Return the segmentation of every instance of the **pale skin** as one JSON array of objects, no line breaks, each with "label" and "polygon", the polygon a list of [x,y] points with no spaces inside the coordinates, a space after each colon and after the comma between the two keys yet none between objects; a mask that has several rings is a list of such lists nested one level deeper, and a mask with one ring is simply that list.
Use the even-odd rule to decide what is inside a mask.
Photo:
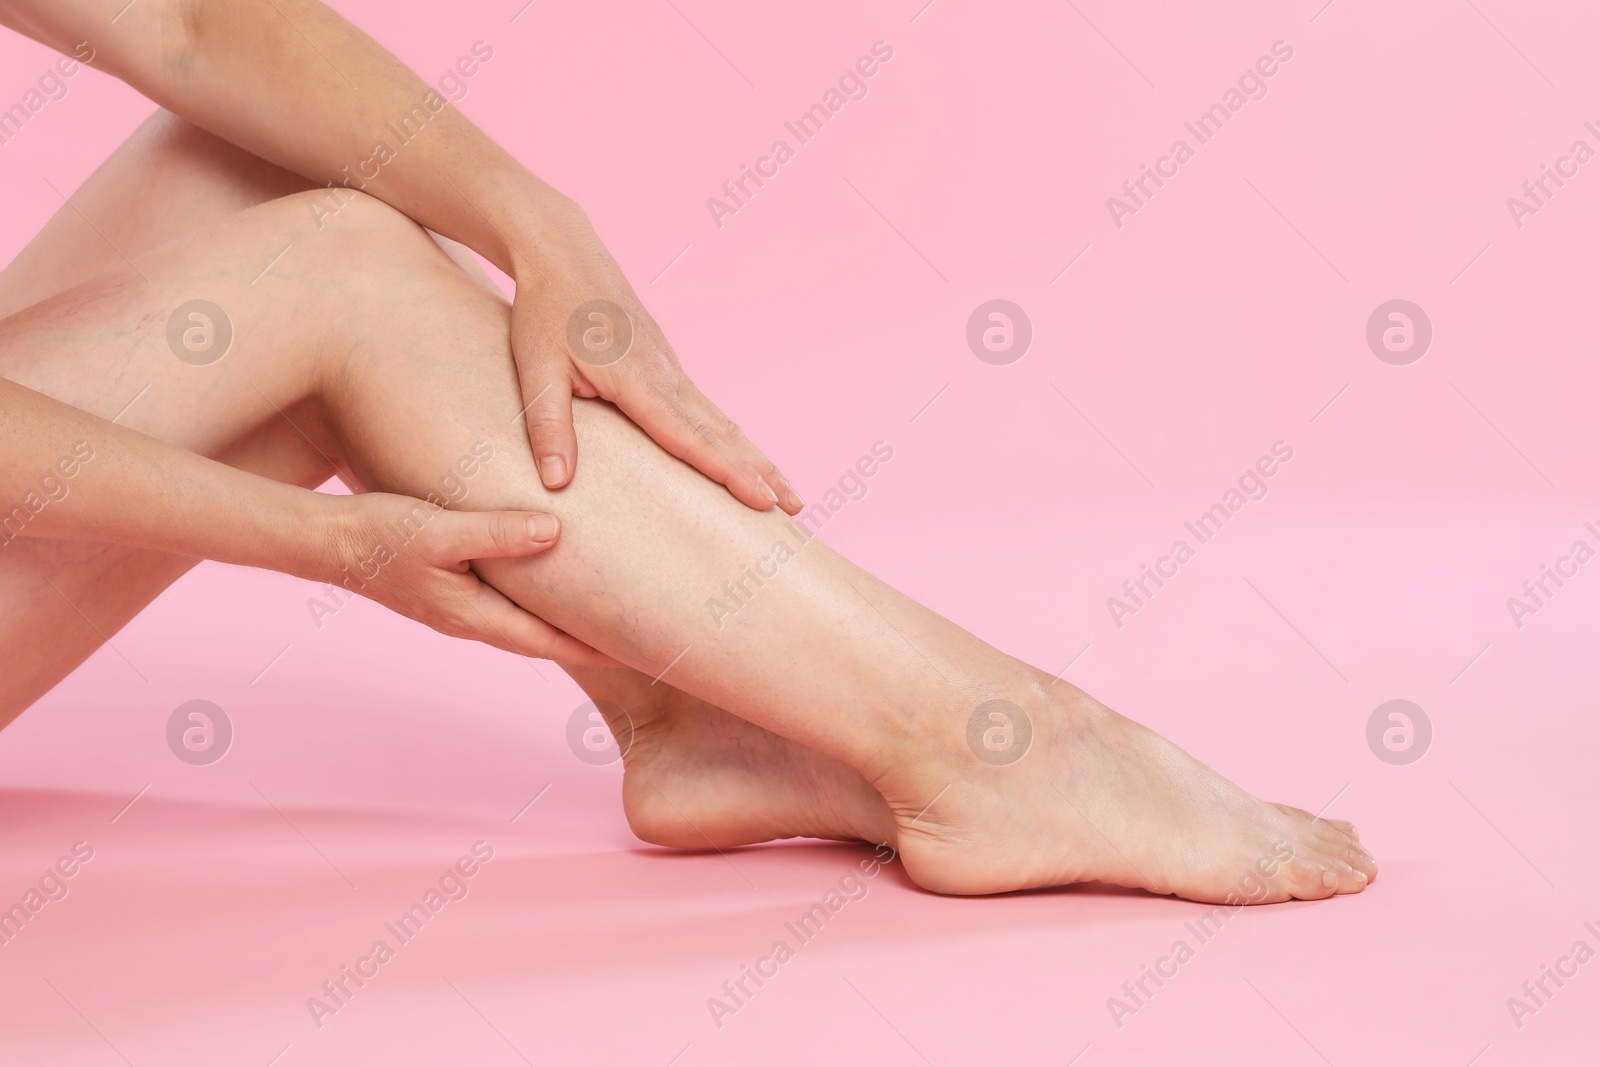
[{"label": "pale skin", "polygon": [[[320,212],[355,188],[381,199],[438,233],[467,245],[510,276],[517,289],[508,331],[517,371],[521,415],[544,486],[559,489],[571,480],[579,460],[571,413],[573,396],[609,399],[673,455],[683,458],[751,508],[797,511],[802,503],[781,473],[685,375],[671,347],[578,206],[505,152],[424,81],[349,22],[314,0],[0,0],[0,23],[121,79],[190,123],[269,162],[279,189],[334,186]],[[237,478],[187,465],[184,477],[140,478],[138,472],[164,469],[155,452],[131,462],[119,480],[91,477],[86,492],[107,492],[100,509],[58,509],[36,533],[108,539],[192,556],[255,562],[326,581],[357,562],[338,556],[354,530],[381,525],[414,504],[389,500],[276,512],[268,521],[252,523],[234,506]],[[610,661],[499,597],[464,565],[488,544],[501,554],[542,552],[559,533],[546,516],[453,517],[434,525],[409,559],[367,581],[363,593],[437,628],[529,654],[601,665]],[[599,299],[633,323],[630,358],[601,367],[570,354],[567,342],[569,320],[582,307]],[[35,429],[69,433],[75,416],[13,386],[0,399],[29,432],[0,436],[0,469],[42,470],[55,461],[30,451]],[[37,242],[7,270],[13,284],[6,313],[43,296],[52,266],[70,274],[83,236]],[[189,488],[184,521],[138,522],[150,510],[127,505],[176,486]],[[448,73],[459,83],[493,48],[485,42]],[[30,122],[25,110],[0,116],[9,136]],[[127,254],[110,234],[95,252]],[[79,515],[112,516],[112,520],[72,527]],[[26,489],[0,478],[7,501]],[[241,546],[260,547],[255,559],[243,555]],[[125,442],[130,454],[148,446]],[[402,143],[395,126],[412,131]]]},{"label": "pale skin", "polygon": [[[49,297],[0,321],[0,376],[69,407],[48,455],[82,437],[98,449],[79,477],[148,440],[206,467],[232,466],[240,495],[271,479],[293,495],[337,472],[358,489],[421,497],[478,441],[493,445],[460,507],[506,515],[549,514],[561,522],[561,539],[540,554],[479,559],[472,570],[510,603],[626,667],[569,667],[629,743],[622,799],[635,832],[654,843],[695,849],[801,835],[886,842],[898,850],[912,879],[934,891],[970,895],[1096,880],[1222,904],[1317,898],[1362,890],[1377,870],[1350,825],[1255,799],[1160,738],[1065,683],[1007,656],[893,590],[803,533],[781,512],[750,509],[661,447],[609,404],[583,400],[574,409],[583,464],[561,490],[544,487],[518,413],[523,401],[509,335],[514,311],[409,220],[372,198],[357,198],[320,231],[287,174],[164,116],[114,156],[73,200],[137,266],[138,274],[63,213],[24,255],[34,267],[0,276],[0,308]],[[25,537],[0,550],[0,601],[20,605],[0,625],[0,654],[22,668],[0,682],[0,710],[7,719],[38,697],[194,562],[150,547]],[[200,369],[174,359],[163,329],[170,310],[200,291],[229,311],[239,340],[224,360]],[[1032,724],[1032,743],[1018,761],[998,766],[968,746],[971,713],[993,699],[1009,700]],[[780,540],[805,545],[736,614],[714,621],[706,602]],[[133,176],[154,171],[186,186],[181,214]],[[261,265],[291,240],[297,251],[252,286]],[[56,503],[69,530],[83,493]],[[117,427],[104,422],[151,382]],[[177,244],[168,242],[210,221],[210,228]]]}]

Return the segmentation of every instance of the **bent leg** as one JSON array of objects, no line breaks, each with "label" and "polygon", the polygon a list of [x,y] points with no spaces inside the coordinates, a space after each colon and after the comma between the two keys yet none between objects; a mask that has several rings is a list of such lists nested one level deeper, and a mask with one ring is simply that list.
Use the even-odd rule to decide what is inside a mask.
[{"label": "bent leg", "polygon": [[[581,685],[604,707],[630,709],[625,809],[639,836],[657,843],[695,847],[732,845],[792,836],[885,840],[893,831],[881,796],[847,767],[632,670],[572,670]],[[8,266],[0,270],[0,319],[95,278],[135,275],[131,262],[240,211],[312,187],[309,182],[159,110],[108,158]],[[0,658],[12,666],[0,679],[0,725],[45,693],[197,561],[168,554],[101,543],[33,540],[13,541],[0,556]],[[323,482],[334,469],[285,418],[212,454],[216,458],[256,473],[310,487]],[[0,371],[81,406],[96,406],[91,386],[115,358],[68,357],[55,372],[11,350],[0,354]],[[157,394],[137,426],[172,443],[201,444],[184,436],[189,424]],[[494,289],[475,261],[454,245],[452,257],[483,286]],[[250,412],[240,412],[240,428],[252,421]]]},{"label": "bent leg", "polygon": [[[625,810],[640,837],[661,844],[725,846],[792,836],[886,839],[893,831],[881,796],[847,767],[632,670],[573,670],[592,698],[608,709],[629,708]],[[106,160],[6,268],[0,270],[0,319],[95,278],[135,275],[134,259],[251,207],[312,187],[309,182],[159,110]],[[0,553],[0,600],[10,609],[0,616],[0,657],[12,666],[0,680],[0,726],[51,688],[197,561],[152,551],[91,542],[21,540]],[[265,476],[311,487],[325,480],[334,469],[285,418],[239,438],[211,456]],[[100,380],[114,359],[67,358],[55,372],[12,351],[0,354],[0,371],[86,408],[97,405],[89,384]],[[201,444],[184,436],[189,423],[158,395],[137,426],[172,443]],[[456,246],[446,249],[481,285],[494,288],[472,257]],[[240,411],[240,428],[253,418]]]},{"label": "bent leg", "polygon": [[[628,812],[641,836],[660,843],[706,844],[701,827],[720,845],[799,835],[884,839],[882,799],[857,775],[834,762],[630,670],[582,671],[579,682],[607,708],[624,699],[632,711],[637,743],[628,754]],[[78,189],[0,275],[0,319],[95,278],[134,277],[133,260],[250,207],[311,187],[311,183],[160,110],[143,123]],[[49,690],[197,561],[158,552],[100,543],[27,539],[9,543],[0,559],[0,657],[11,667],[0,679],[0,726]],[[255,415],[240,409],[236,432],[211,456],[255,473],[312,488],[333,473],[333,467],[285,417],[248,434]],[[14,350],[0,354],[0,371],[69,402],[113,416],[128,390],[102,404],[92,388],[117,361],[110,352],[97,359],[69,358],[53,369]],[[184,408],[155,395],[145,412],[126,421],[171,443],[200,447]],[[484,287],[494,288],[470,255],[452,244],[451,256]],[[126,396],[139,405],[150,394]]]},{"label": "bent leg", "polygon": [[[582,402],[576,416],[585,461],[569,487],[552,495],[541,487],[520,420],[504,303],[471,282],[415,226],[366,198],[354,201],[323,234],[311,229],[304,197],[291,197],[232,218],[183,250],[158,254],[142,265],[151,286],[104,285],[31,310],[0,326],[0,347],[32,342],[81,351],[113,323],[139,323],[126,332],[130,369],[155,375],[205,409],[212,394],[266,419],[291,403],[304,407],[306,433],[366,487],[419,495],[478,441],[490,442],[496,457],[475,476],[470,507],[548,509],[564,522],[561,544],[536,560],[483,562],[483,575],[518,603],[631,666],[838,761],[873,783],[887,800],[897,845],[919,883],[946,892],[989,892],[1094,879],[1221,902],[1272,867],[1269,900],[1357,890],[1374,869],[1353,839],[1323,821],[1257,801],[1160,739],[1068,686],[1005,656],[857,569],[784,516],[751,512],[658,447],[606,404]],[[202,279],[235,319],[240,352],[178,382],[157,320]],[[968,740],[974,716],[1005,708],[1022,758],[1009,762]],[[253,288],[241,266],[287,243],[298,251]],[[717,609],[732,585],[741,591],[735,611]],[[310,381],[275,370],[276,360],[310,373]],[[250,409],[247,388],[267,402]]]},{"label": "bent leg", "polygon": [[93,278],[135,273],[128,263],[175,239],[195,232],[241,210],[312,187],[306,179],[275,166],[164,111],[157,111],[108,157],[0,273],[0,319]]},{"label": "bent leg", "polygon": [[[157,112],[115,151],[0,274],[0,319],[97,277],[141,282],[129,260],[244,209],[307,187],[308,183],[164,112]],[[0,551],[0,656],[9,666],[0,676],[0,727],[49,690],[198,561],[161,552],[86,541],[21,539]],[[119,422],[258,474],[307,487],[322,484],[334,471],[291,425],[242,412],[238,431],[207,440],[191,435],[184,410],[140,408],[150,396],[140,391],[155,381],[120,365],[104,337],[91,341],[102,348],[97,360],[78,350],[64,357],[59,347],[26,352],[14,345],[0,352],[0,375],[110,419],[132,403]]]},{"label": "bent leg", "polygon": [[[875,786],[887,802],[896,844],[919,883],[947,892],[989,892],[1083,880],[1102,880],[1221,902],[1266,882],[1270,898],[1322,896],[1361,888],[1376,869],[1352,836],[1305,813],[1259,802],[1161,739],[1070,687],[997,651],[855,567],[783,514],[749,512],[660,448],[607,404],[580,402],[575,415],[586,459],[570,486],[552,495],[541,488],[519,420],[514,373],[505,345],[506,307],[483,290],[461,288],[432,302],[407,294],[402,255],[399,274],[371,281],[397,299],[386,357],[348,359],[323,401],[356,476],[368,487],[415,493],[463,437],[492,441],[498,458],[476,487],[471,506],[548,508],[563,520],[563,542],[539,559],[479,563],[485,578],[529,610],[642,672],[840,763]],[[999,706],[1023,749],[1013,762],[977,742]]]}]

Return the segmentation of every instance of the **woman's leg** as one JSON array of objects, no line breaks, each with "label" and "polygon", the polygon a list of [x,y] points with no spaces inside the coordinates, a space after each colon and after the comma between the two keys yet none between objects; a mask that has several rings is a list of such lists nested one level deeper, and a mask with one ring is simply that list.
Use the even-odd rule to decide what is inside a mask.
[{"label": "woman's leg", "polygon": [[[578,672],[578,681],[602,707],[628,707],[633,741],[626,755],[627,811],[640,835],[658,844],[726,846],[793,836],[885,839],[892,831],[882,799],[859,775],[829,759],[631,670]],[[95,278],[136,275],[129,261],[253,206],[311,187],[310,183],[159,110],[110,156],[8,266],[0,272],[0,318]],[[11,668],[0,676],[0,726],[58,682],[197,561],[156,552],[96,543],[30,540],[12,542],[0,556],[0,602],[16,608],[0,614],[0,658]],[[335,470],[285,418],[253,434],[244,430],[254,417],[247,409],[213,457],[266,476],[308,486],[320,484]],[[98,398],[91,386],[106,377],[102,366],[85,375],[82,361],[68,361],[57,376],[26,368],[20,352],[0,361],[0,371],[83,407],[113,416],[139,380]],[[186,420],[155,417],[168,411],[152,409],[149,418],[122,418],[173,443],[201,446],[200,438],[184,437]],[[493,285],[468,255],[457,261],[491,292]]]},{"label": "woman's leg", "polygon": [[238,211],[311,187],[311,183],[158,109],[102,164],[0,273],[0,319],[95,277],[136,274],[127,257],[136,259],[173,240],[198,231]]},{"label": "woman's leg", "polygon": [[[520,405],[507,346],[505,304],[467,279],[415,225],[360,197],[319,232],[301,195],[237,215],[193,243],[140,263],[149,283],[106,283],[45,303],[0,325],[0,352],[49,345],[56,355],[35,369],[60,375],[64,359],[82,359],[115,323],[126,323],[127,367],[163,387],[144,417],[193,438],[183,421],[214,409],[256,412],[267,422],[279,408],[305,412],[301,429],[366,487],[417,494],[427,491],[477,441],[489,441],[497,457],[476,476],[472,507],[542,507],[563,519],[563,541],[538,560],[483,563],[484,577],[529,609],[636,668],[843,763],[875,785],[889,803],[896,842],[914,879],[941,892],[987,892],[1094,879],[1221,901],[1263,881],[1277,898],[1357,890],[1373,870],[1358,845],[1332,825],[1255,801],[1152,734],[1061,683],[998,652],[856,569],[783,516],[751,512],[656,446],[606,404],[581,403],[576,416],[586,459],[572,485],[553,495],[542,490],[517,416]],[[197,377],[165,351],[164,313],[202,286],[234,318],[238,351]],[[286,242],[297,251],[253,287],[250,275]],[[1004,711],[1012,744],[990,741]]]},{"label": "woman's leg", "polygon": [[[246,208],[307,187],[307,182],[166,114],[157,111],[102,165],[0,274],[0,319],[97,277],[142,281],[129,261]],[[159,552],[91,542],[23,538],[0,547],[0,655],[8,667],[0,676],[0,727],[44,694],[198,561]],[[81,353],[66,375],[44,373],[45,352],[8,351],[0,362],[0,374],[110,419],[132,403],[119,422],[177,442],[139,408],[151,398],[135,368],[122,366],[109,349],[101,353],[91,374]],[[332,476],[334,470],[281,418],[213,442],[213,457],[269,478],[312,487]]]}]

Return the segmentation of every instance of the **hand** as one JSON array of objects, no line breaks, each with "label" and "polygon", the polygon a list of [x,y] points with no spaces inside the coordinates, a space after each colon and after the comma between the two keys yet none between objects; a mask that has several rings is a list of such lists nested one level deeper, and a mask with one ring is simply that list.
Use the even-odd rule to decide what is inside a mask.
[{"label": "hand", "polygon": [[553,490],[567,485],[576,469],[577,453],[570,398],[599,396],[613,403],[666,450],[727,487],[734,496],[757,511],[777,505],[795,515],[804,504],[785,477],[686,376],[670,346],[577,206],[566,201],[563,207],[543,216],[550,223],[531,254],[514,256],[516,295],[512,313],[511,342],[517,365],[529,435],[543,485]]},{"label": "hand", "polygon": [[557,518],[544,513],[450,511],[411,497],[371,493],[333,499],[340,510],[321,571],[323,579],[369,598],[447,635],[475,640],[524,656],[545,658],[572,665],[615,667],[620,664],[527,612],[477,577],[470,567],[471,560],[534,555],[553,547],[560,533]]}]

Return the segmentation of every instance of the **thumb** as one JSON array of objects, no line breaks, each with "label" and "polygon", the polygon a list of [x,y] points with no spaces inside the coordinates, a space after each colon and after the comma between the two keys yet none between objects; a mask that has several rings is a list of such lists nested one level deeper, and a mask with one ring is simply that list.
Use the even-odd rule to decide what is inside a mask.
[{"label": "thumb", "polygon": [[532,555],[552,547],[559,536],[560,524],[554,515],[537,512],[446,512],[439,516],[441,520],[436,550],[454,563],[479,559]]},{"label": "thumb", "polygon": [[568,484],[575,469],[576,457],[576,440],[573,426],[571,382],[562,375],[545,385],[529,405],[525,413],[529,436],[541,482],[546,489],[559,489]]}]

